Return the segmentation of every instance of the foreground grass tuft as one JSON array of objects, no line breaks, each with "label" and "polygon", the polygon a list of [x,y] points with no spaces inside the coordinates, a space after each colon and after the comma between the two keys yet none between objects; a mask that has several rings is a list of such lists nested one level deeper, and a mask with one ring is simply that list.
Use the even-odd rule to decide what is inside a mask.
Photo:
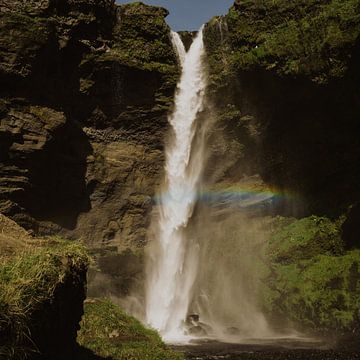
[{"label": "foreground grass tuft", "polygon": [[77,243],[64,241],[56,238],[51,238],[43,242],[42,246],[28,246],[15,256],[0,258],[0,358],[10,359],[14,358],[19,359],[26,358],[29,353],[38,350],[32,338],[32,329],[37,327],[35,314],[41,312],[42,308],[53,301],[55,292],[68,280],[75,281],[77,276],[85,271],[89,263],[89,258],[84,247]]},{"label": "foreground grass tuft", "polygon": [[184,358],[182,354],[176,353],[166,347],[156,332],[146,328],[136,319],[126,314],[117,306],[113,304],[108,300],[92,300],[85,304],[84,315],[81,324],[81,329],[78,334],[78,340],[79,344],[95,352],[97,355],[115,360],[180,360]]}]

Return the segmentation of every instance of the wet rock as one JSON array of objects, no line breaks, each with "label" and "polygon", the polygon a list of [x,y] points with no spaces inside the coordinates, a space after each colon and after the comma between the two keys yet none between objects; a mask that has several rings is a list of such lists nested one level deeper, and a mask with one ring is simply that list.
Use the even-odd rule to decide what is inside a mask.
[{"label": "wet rock", "polygon": [[199,322],[200,316],[197,314],[190,314],[192,315],[188,315],[187,320],[190,323],[195,323]]},{"label": "wet rock", "polygon": [[190,47],[191,46],[193,41],[197,34],[197,32],[195,31],[180,31],[179,34],[184,44],[186,51],[188,51]]},{"label": "wet rock", "polygon": [[191,335],[196,336],[203,337],[211,335],[213,331],[211,327],[208,325],[202,322],[200,322],[200,316],[197,314],[189,314],[187,318],[185,324],[188,334]]}]

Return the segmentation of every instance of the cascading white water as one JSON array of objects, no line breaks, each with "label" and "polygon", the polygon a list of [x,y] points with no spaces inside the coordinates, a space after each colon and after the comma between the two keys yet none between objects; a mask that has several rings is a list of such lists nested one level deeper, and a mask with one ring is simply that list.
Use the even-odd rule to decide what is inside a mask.
[{"label": "cascading white water", "polygon": [[172,43],[180,62],[180,65],[183,66],[185,60],[186,54],[185,46],[184,45],[181,38],[177,32],[171,31],[171,37]]},{"label": "cascading white water", "polygon": [[157,237],[150,249],[147,270],[146,313],[147,323],[160,332],[164,339],[174,341],[184,339],[183,323],[186,318],[191,298],[191,290],[195,280],[197,264],[196,248],[191,251],[185,251],[190,245],[184,231],[192,215],[204,162],[201,155],[202,144],[197,141],[197,146],[193,146],[196,129],[196,121],[199,113],[203,109],[206,84],[206,78],[202,61],[204,53],[203,32],[201,28],[187,53],[181,40],[177,33],[172,32],[172,40],[179,57],[182,68],[182,73],[175,98],[175,108],[169,119],[173,132],[173,137],[166,151],[165,184],[161,196]]}]

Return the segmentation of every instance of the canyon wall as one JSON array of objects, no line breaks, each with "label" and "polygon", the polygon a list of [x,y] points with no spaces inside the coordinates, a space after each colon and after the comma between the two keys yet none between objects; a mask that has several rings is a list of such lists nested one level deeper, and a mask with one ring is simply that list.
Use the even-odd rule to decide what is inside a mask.
[{"label": "canyon wall", "polygon": [[[360,5],[358,1],[322,1],[316,0],[300,2],[284,1],[246,1],[238,0],[226,16],[215,18],[207,25],[206,34],[211,82],[211,97],[218,112],[218,128],[225,129],[226,143],[230,144],[232,139],[237,139],[241,149],[237,161],[224,176],[228,177],[242,169],[247,174],[259,174],[266,184],[286,194],[296,194],[302,201],[301,215],[313,214],[326,215],[334,218],[350,210],[350,217],[359,222],[360,179],[359,160],[360,156],[359,131],[360,90],[359,86],[360,26]],[[349,234],[349,247],[355,241]]]},{"label": "canyon wall", "polygon": [[[257,254],[252,254],[252,264],[242,268],[242,273],[258,274],[260,305],[273,326],[279,325],[283,329],[290,325],[307,332],[312,331],[328,336],[359,334],[359,307],[356,299],[359,294],[360,275],[359,240],[358,236],[360,189],[359,145],[360,75],[358,64],[360,59],[360,1],[271,1],[263,0],[255,1],[237,0],[226,16],[213,18],[206,26],[205,33],[208,56],[210,80],[209,95],[217,118],[209,138],[212,149],[207,176],[210,183],[234,183],[240,189],[247,181],[252,187],[267,189],[281,195],[281,200],[259,213],[251,212],[247,227],[253,222],[262,226],[263,240],[253,232],[252,241],[258,248]],[[244,241],[241,230],[237,230],[238,241]]]},{"label": "canyon wall", "polygon": [[177,61],[169,35],[170,30],[164,19],[168,14],[165,9],[147,6],[140,3],[118,6],[112,0],[90,1],[75,0],[43,1],[1,1],[0,28],[0,195],[0,211],[34,233],[43,235],[56,233],[74,239],[81,238],[90,246],[112,245],[121,248],[143,246],[154,192],[162,174],[164,134],[167,128],[167,113],[171,103],[178,75]]},{"label": "canyon wall", "polygon": [[[170,30],[165,21],[167,10],[138,3],[118,6],[111,0],[3,0],[0,4],[0,211],[36,235],[58,234],[71,239],[81,239],[92,249],[98,260],[97,267],[90,272],[90,291],[93,295],[126,294],[135,278],[141,282],[142,250],[146,242],[154,194],[162,178],[168,113],[171,108],[179,70],[170,39]],[[204,177],[204,188],[210,190],[252,189],[280,194],[278,201],[252,214],[253,219],[268,216],[258,247],[267,246],[270,293],[281,295],[265,304],[275,316],[294,311],[294,321],[308,322],[310,313],[325,314],[340,309],[328,322],[331,329],[338,320],[341,329],[354,329],[360,321],[348,317],[356,312],[349,304],[358,293],[359,265],[360,173],[359,111],[360,7],[358,0],[310,0],[303,1],[237,0],[226,16],[212,19],[205,27],[209,81],[207,110],[199,117],[209,124],[207,142],[209,151]],[[331,273],[321,282],[336,290],[336,299],[319,306],[318,298],[284,275],[309,281],[325,269]],[[227,217],[234,246],[239,246],[239,222],[237,213],[234,221]],[[210,235],[203,241],[213,240],[215,220],[209,217],[204,220]],[[209,210],[203,204],[196,207],[194,223]],[[340,278],[323,264],[336,263],[344,275]],[[308,295],[309,314],[296,314]],[[193,33],[183,32],[184,44],[189,48]],[[313,252],[297,257],[307,246],[313,246]],[[262,227],[254,220],[249,229]],[[326,327],[315,321],[312,328]],[[219,211],[219,222],[226,215]],[[225,234],[220,227],[218,239]],[[199,222],[199,232],[205,227]],[[280,220],[273,215],[286,216]]]}]

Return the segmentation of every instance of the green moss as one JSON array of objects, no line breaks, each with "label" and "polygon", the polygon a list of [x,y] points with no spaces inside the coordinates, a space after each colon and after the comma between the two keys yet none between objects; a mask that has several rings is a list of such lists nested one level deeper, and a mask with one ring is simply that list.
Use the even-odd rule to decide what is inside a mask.
[{"label": "green moss", "polygon": [[299,220],[295,220],[284,226],[278,226],[275,230],[267,250],[269,259],[270,274],[266,279],[262,295],[264,302],[264,307],[268,313],[289,319],[306,328],[316,331],[347,333],[359,332],[360,308],[360,250],[344,252],[340,228],[342,221],[333,222],[328,219],[313,216]]},{"label": "green moss", "polygon": [[78,336],[78,340],[79,344],[94,351],[97,355],[105,357],[110,357],[114,360],[135,360],[139,359],[146,360],[150,360],[183,359],[183,356],[170,350],[164,345],[159,336],[155,331],[144,328],[140,322],[134,318],[124,313],[120,308],[113,304],[108,300],[95,300],[85,304],[85,311]]},{"label": "green moss", "polygon": [[14,73],[23,77],[27,76],[31,73],[33,60],[38,56],[40,51],[46,46],[50,37],[54,30],[49,20],[38,18],[34,18],[24,15],[16,13],[6,13],[1,15],[0,20],[0,71],[5,72]]},{"label": "green moss", "polygon": [[275,265],[276,281],[272,284],[276,290],[267,301],[272,301],[272,310],[284,315],[297,323],[317,331],[333,331],[350,333],[358,330],[360,316],[360,274],[359,270],[360,262],[360,251],[356,250],[348,253],[343,256],[332,256],[320,255],[311,260],[288,265]]},{"label": "green moss", "polygon": [[341,233],[340,228],[341,222],[336,223],[324,217],[311,216],[294,222],[279,229],[272,237],[270,241],[268,252],[271,260],[280,263],[288,263],[295,262],[299,260],[308,259],[319,254],[333,254],[337,255],[342,253],[343,249],[343,243],[341,239]]},{"label": "green moss", "polygon": [[305,76],[318,83],[325,83],[332,79],[343,77],[347,70],[351,51],[355,45],[360,33],[360,16],[358,0],[334,0],[330,1],[312,0],[291,1],[285,0],[276,0],[246,1],[242,0],[237,8],[233,7],[226,17],[228,27],[227,42],[228,50],[226,56],[228,63],[237,70],[245,70],[257,68],[272,69],[280,75]]},{"label": "green moss", "polygon": [[[144,44],[140,41],[131,42],[133,46],[126,49],[120,47],[116,47],[105,53],[97,58],[96,60],[100,66],[105,66],[110,63],[117,62],[130,67],[137,68],[148,71],[156,71],[161,73],[170,75],[177,74],[177,65],[160,62],[156,56],[153,55],[156,53],[160,55],[162,50],[157,53],[154,48],[144,48]],[[165,45],[160,43],[160,47],[166,49]]]},{"label": "green moss", "polygon": [[140,3],[121,5],[121,21],[115,30],[116,46],[109,52],[103,56],[102,60],[111,58],[115,58],[119,61],[125,64],[147,70],[156,70],[163,73],[167,73],[176,71],[176,57],[169,38],[170,29],[166,23],[164,18],[168,13],[164,8],[149,6]]},{"label": "green moss", "polygon": [[52,237],[44,242],[45,247],[31,246],[16,256],[9,258],[0,258],[0,335],[1,340],[0,347],[0,354],[10,359],[14,355],[19,358],[34,350],[31,339],[32,315],[48,302],[52,301],[55,291],[69,277],[73,278],[86,269],[89,263],[89,258],[83,246],[73,242],[68,242]]}]

